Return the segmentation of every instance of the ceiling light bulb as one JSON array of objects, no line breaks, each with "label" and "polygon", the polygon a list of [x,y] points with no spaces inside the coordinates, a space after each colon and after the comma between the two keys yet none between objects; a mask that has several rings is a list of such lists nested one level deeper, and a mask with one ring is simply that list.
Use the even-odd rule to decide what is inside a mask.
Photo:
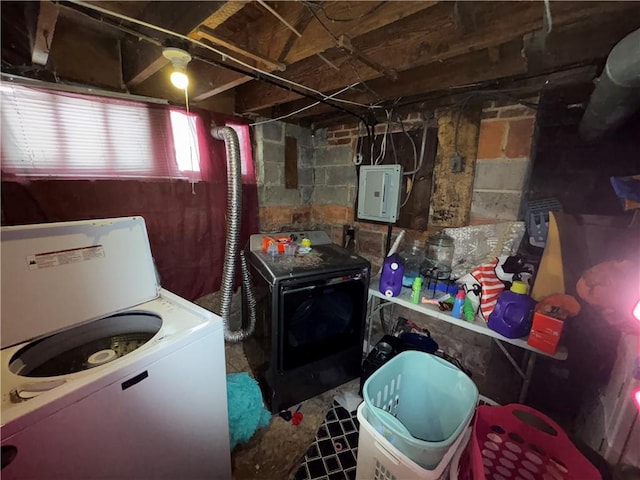
[{"label": "ceiling light bulb", "polygon": [[170,78],[171,82],[176,88],[184,90],[188,87],[189,81],[188,76],[183,71],[175,70],[171,74]]},{"label": "ceiling light bulb", "polygon": [[168,47],[163,49],[163,56],[171,61],[174,70],[173,71],[170,78],[172,83],[175,87],[183,90],[187,88],[189,81],[186,71],[187,64],[191,61],[192,57],[189,53],[181,49],[172,47]]}]

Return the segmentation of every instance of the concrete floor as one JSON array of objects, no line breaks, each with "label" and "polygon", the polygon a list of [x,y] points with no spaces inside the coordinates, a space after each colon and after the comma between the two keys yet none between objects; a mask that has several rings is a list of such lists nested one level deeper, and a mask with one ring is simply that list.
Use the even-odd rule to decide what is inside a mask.
[{"label": "concrete floor", "polygon": [[[256,432],[248,443],[237,446],[232,453],[232,467],[234,480],[289,480],[295,473],[317,430],[321,424],[335,396],[346,390],[357,393],[359,386],[359,378],[304,402],[301,409],[304,417],[300,425],[296,426],[274,414],[268,426]],[[520,384],[511,367],[499,352],[493,352],[488,369],[492,374],[482,377],[473,377],[480,393],[501,403],[507,403],[515,401]],[[241,343],[232,344],[226,343],[225,349],[227,373],[250,371]],[[197,300],[196,303],[214,312],[219,313],[220,297],[217,292]],[[230,325],[235,329],[241,322],[240,294],[235,294],[232,301]],[[383,335],[381,328],[374,324],[373,344]]]},{"label": "concrete floor", "polygon": [[[237,446],[232,452],[232,468],[234,480],[286,480],[294,474],[313,439],[336,395],[347,390],[357,393],[359,386],[359,378],[304,402],[300,410],[303,414],[303,420],[297,427],[277,415],[273,416],[269,425],[255,433],[248,443]],[[251,372],[241,343],[225,343],[225,352],[227,373]],[[219,313],[220,297],[218,292],[201,298],[194,302],[213,312]],[[232,301],[230,325],[234,329],[240,325],[241,319],[240,294],[235,294]]]}]

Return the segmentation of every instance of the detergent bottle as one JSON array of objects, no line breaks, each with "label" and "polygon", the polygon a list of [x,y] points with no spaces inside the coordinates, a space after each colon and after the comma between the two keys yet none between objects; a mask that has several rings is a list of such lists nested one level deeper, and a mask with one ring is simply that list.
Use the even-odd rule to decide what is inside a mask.
[{"label": "detergent bottle", "polygon": [[534,300],[527,295],[527,284],[521,281],[513,281],[510,291],[503,291],[499,296],[495,308],[489,316],[488,323],[488,327],[507,338],[518,338],[527,336],[531,328],[533,311],[536,304]]},{"label": "detergent bottle", "polygon": [[381,276],[380,275],[379,289],[381,293],[388,297],[394,297],[400,295],[402,288],[402,283],[404,268],[404,262],[401,256],[397,253],[388,256],[384,259]]}]

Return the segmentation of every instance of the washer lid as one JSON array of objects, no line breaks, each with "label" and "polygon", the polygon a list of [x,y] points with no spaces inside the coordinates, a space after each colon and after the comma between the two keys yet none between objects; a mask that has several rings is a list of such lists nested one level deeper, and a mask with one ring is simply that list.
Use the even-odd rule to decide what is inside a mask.
[{"label": "washer lid", "polygon": [[7,227],[1,228],[1,344],[2,348],[66,329],[74,325],[110,314],[156,298],[160,289],[157,280],[144,220],[141,216],[121,218]]}]

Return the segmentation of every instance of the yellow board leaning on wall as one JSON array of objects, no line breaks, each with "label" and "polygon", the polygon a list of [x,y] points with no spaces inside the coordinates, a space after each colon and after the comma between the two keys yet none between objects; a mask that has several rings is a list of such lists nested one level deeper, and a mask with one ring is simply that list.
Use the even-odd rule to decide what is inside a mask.
[{"label": "yellow board leaning on wall", "polygon": [[547,296],[555,294],[565,293],[563,268],[561,247],[558,227],[553,212],[549,212],[549,220],[547,240],[541,260],[538,273],[533,287],[531,297],[538,301]]}]

